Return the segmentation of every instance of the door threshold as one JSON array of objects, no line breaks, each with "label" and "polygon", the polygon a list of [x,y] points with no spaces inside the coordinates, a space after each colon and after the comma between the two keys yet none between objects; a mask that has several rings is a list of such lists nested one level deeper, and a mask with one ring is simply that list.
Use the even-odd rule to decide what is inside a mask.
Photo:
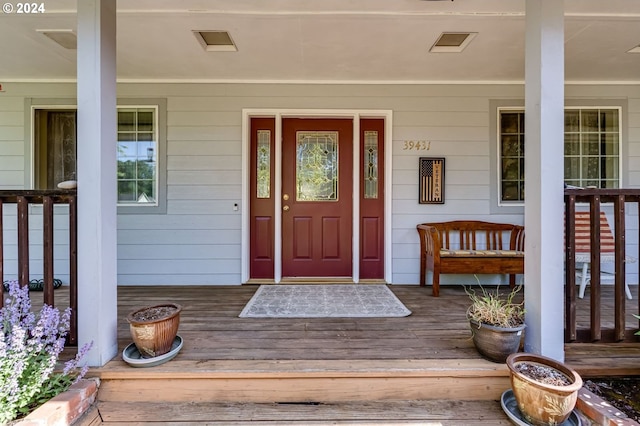
[{"label": "door threshold", "polygon": [[280,282],[280,284],[354,284],[353,278],[349,277],[287,277],[283,277]]}]

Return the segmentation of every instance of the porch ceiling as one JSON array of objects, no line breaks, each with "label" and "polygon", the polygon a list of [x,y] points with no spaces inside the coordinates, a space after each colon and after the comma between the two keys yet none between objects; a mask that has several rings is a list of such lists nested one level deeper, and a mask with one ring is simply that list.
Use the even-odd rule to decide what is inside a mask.
[{"label": "porch ceiling", "polygon": [[[443,1],[411,0],[283,0],[275,1],[253,0],[122,0],[118,3],[118,78],[122,81],[136,80],[179,81],[316,81],[423,82],[524,81],[525,0],[465,0]],[[566,20],[565,29],[566,81],[640,82],[640,54],[630,54],[626,51],[640,44],[640,0],[565,0]],[[46,0],[44,14],[0,13],[0,83],[10,81],[76,79],[76,51],[63,48],[35,30],[44,29],[76,29],[76,0]],[[238,52],[205,52],[192,34],[192,30],[228,30],[238,48]],[[429,49],[441,32],[479,32],[477,36],[462,53],[429,53]]]}]

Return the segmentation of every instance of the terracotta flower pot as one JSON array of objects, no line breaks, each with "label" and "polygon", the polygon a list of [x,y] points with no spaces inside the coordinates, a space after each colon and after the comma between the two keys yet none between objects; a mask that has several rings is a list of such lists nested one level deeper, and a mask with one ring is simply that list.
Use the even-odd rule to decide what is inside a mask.
[{"label": "terracotta flower pot", "polygon": [[170,303],[141,308],[130,313],[127,317],[127,321],[129,322],[131,335],[136,346],[143,358],[151,358],[166,354],[170,351],[178,330],[180,319],[181,305]]},{"label": "terracotta flower pot", "polygon": [[[557,425],[567,420],[574,408],[577,400],[578,392],[582,387],[583,381],[577,372],[560,362],[544,356],[526,353],[514,353],[507,358],[507,365],[510,371],[512,389],[520,411],[525,419],[533,425]],[[525,362],[534,368],[539,367],[544,371],[545,367],[555,370],[554,376],[560,373],[561,378],[566,378],[567,385],[547,384],[533,378],[527,374],[523,374],[520,369]]]},{"label": "terracotta flower pot", "polygon": [[481,355],[488,360],[495,362],[504,363],[509,355],[513,353],[518,352],[525,324],[512,328],[498,327],[482,323],[469,319],[474,344]]}]

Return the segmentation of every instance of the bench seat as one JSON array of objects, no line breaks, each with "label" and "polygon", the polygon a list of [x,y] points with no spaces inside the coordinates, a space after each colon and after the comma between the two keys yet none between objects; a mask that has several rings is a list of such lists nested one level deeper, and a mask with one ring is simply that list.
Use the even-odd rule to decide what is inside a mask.
[{"label": "bench seat", "polygon": [[470,274],[510,274],[510,286],[515,286],[515,274],[524,274],[524,227],[520,225],[479,221],[452,221],[448,222],[426,223],[417,225],[420,241],[420,285],[425,287],[427,271],[433,271],[432,291],[434,296],[439,296],[440,274],[445,273]]}]

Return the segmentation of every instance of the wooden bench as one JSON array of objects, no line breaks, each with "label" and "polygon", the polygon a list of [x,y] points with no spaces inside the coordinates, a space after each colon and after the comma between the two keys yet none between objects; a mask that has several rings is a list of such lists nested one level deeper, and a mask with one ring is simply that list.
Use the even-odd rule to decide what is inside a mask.
[{"label": "wooden bench", "polygon": [[439,296],[440,273],[477,274],[510,274],[510,286],[515,286],[515,274],[524,274],[524,227],[519,225],[478,221],[451,221],[436,223],[425,223],[417,225],[420,241],[420,285],[425,287],[427,271],[433,271],[433,281],[432,290],[435,297]]}]

